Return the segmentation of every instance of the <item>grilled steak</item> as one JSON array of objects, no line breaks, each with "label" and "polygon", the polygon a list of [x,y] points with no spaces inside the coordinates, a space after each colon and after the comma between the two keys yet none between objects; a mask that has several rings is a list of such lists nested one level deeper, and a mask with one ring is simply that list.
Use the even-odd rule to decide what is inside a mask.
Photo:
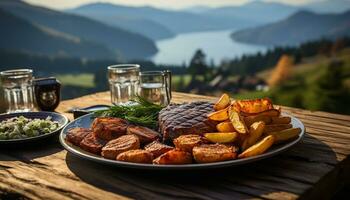
[{"label": "grilled steak", "polygon": [[129,150],[139,149],[140,147],[140,142],[138,137],[134,135],[123,135],[116,139],[109,141],[102,149],[101,155],[106,158],[113,159],[114,161],[119,154]]},{"label": "grilled steak", "polygon": [[70,142],[75,145],[79,146],[80,142],[89,134],[92,133],[91,129],[82,128],[78,127],[73,128],[69,129],[67,133],[66,140]]},{"label": "grilled steak", "polygon": [[106,143],[106,141],[101,139],[97,137],[92,133],[89,133],[80,143],[80,147],[85,150],[92,153],[96,154],[100,154],[102,148]]},{"label": "grilled steak", "polygon": [[141,144],[145,144],[150,143],[159,138],[159,133],[153,130],[146,127],[131,125],[129,125],[127,129],[127,134],[132,135],[136,135],[140,140]]},{"label": "grilled steak", "polygon": [[104,140],[108,141],[117,138],[122,135],[126,135],[126,130],[128,126],[128,122],[126,120],[119,118],[104,117],[100,117],[95,119],[94,120],[91,127],[95,135],[96,136]]},{"label": "grilled steak", "polygon": [[181,135],[188,134],[196,134],[200,135],[207,132],[212,132],[216,130],[216,122],[211,121],[207,119],[207,114],[214,111],[212,103],[206,102],[193,102],[191,103],[180,104],[174,105],[170,105],[160,111],[158,121],[159,119],[159,125],[160,131],[163,135],[163,140],[166,141],[174,139]]}]

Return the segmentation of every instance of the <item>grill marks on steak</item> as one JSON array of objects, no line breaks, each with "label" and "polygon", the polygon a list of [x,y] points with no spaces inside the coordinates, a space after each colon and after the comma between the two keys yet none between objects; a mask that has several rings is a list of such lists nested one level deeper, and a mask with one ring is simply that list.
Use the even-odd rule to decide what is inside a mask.
[{"label": "grill marks on steak", "polygon": [[216,122],[211,121],[207,119],[207,114],[214,111],[212,103],[206,102],[193,102],[189,103],[174,105],[170,105],[160,111],[158,119],[159,121],[159,127],[160,131],[163,135],[163,140],[166,141],[174,139],[181,135],[188,134],[196,134],[200,135],[204,133],[209,132],[215,131]]}]

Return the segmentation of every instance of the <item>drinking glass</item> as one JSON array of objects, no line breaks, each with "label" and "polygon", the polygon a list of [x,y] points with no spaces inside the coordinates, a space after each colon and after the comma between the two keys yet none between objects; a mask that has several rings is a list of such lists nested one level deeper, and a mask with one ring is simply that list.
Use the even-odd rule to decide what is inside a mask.
[{"label": "drinking glass", "polygon": [[18,69],[14,70],[9,70],[0,72],[0,82],[2,87],[5,103],[7,106],[7,112],[27,112],[33,110],[34,106],[34,100],[32,80],[33,78],[33,71],[30,69]]},{"label": "drinking glass", "polygon": [[169,71],[147,71],[145,72],[141,72],[140,75],[140,82],[139,95],[149,101],[156,104],[163,105],[165,106],[169,104],[171,99],[171,72]]},{"label": "drinking glass", "polygon": [[136,64],[123,64],[119,65],[116,65],[108,66],[108,77],[111,94],[111,100],[113,104],[124,104],[129,102],[129,101],[134,99],[137,94],[139,83],[139,78],[140,66]]}]

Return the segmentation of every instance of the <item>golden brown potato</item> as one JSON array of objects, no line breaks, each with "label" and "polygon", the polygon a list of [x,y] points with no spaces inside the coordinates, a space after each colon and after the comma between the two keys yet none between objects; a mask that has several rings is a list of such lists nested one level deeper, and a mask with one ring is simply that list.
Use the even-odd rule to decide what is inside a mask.
[{"label": "golden brown potato", "polygon": [[140,142],[138,137],[134,135],[124,135],[116,139],[109,141],[102,149],[101,155],[106,158],[111,159],[116,159],[116,158],[119,154],[129,150],[139,149],[140,147]]},{"label": "golden brown potato", "polygon": [[261,115],[265,115],[271,117],[276,117],[280,116],[281,110],[279,109],[271,109],[258,113],[251,113],[241,112],[241,115],[246,116],[246,117],[249,116]]},{"label": "golden brown potato", "polygon": [[235,130],[233,126],[231,121],[224,121],[226,122],[222,122],[218,124],[217,125],[216,127],[219,132],[234,132]]},{"label": "golden brown potato", "polygon": [[241,112],[252,114],[255,114],[263,112],[270,109],[273,109],[273,105],[271,100],[267,98],[260,98],[262,99],[246,100],[237,100],[234,102],[234,106]]},{"label": "golden brown potato", "polygon": [[91,126],[91,128],[94,133],[97,137],[108,141],[116,138],[122,135],[126,135],[126,130],[128,126],[128,121],[125,120],[120,118],[104,117],[97,117],[99,118],[95,118]]},{"label": "golden brown potato", "polygon": [[271,118],[272,122],[270,123],[275,124],[287,124],[291,123],[291,118],[286,116],[282,116],[278,117],[273,117]]},{"label": "golden brown potato", "polygon": [[175,150],[171,150],[163,154],[157,158],[153,160],[153,164],[168,165],[174,165],[187,164],[191,164],[192,162],[192,157],[191,153],[183,151],[178,149],[173,149]]},{"label": "golden brown potato", "polygon": [[205,132],[204,137],[211,142],[216,143],[230,143],[235,141],[238,137],[238,133],[236,132],[219,132],[217,133],[206,133]]},{"label": "golden brown potato", "polygon": [[248,132],[243,118],[240,114],[234,107],[230,106],[228,112],[230,121],[231,121],[234,128],[238,133],[245,134]]},{"label": "golden brown potato", "polygon": [[271,117],[265,115],[261,115],[257,114],[259,115],[249,116],[245,117],[244,119],[247,127],[249,127],[254,123],[259,121],[263,121],[266,124],[270,124],[272,120],[271,121]]},{"label": "golden brown potato", "polygon": [[230,99],[229,94],[228,96],[225,92],[220,98],[214,105],[214,108],[216,111],[224,109],[230,105]]},{"label": "golden brown potato", "polygon": [[265,127],[265,123],[262,121],[258,121],[260,122],[256,122],[251,125],[249,130],[249,134],[247,134],[246,139],[245,137],[241,147],[243,152],[245,150],[248,148],[253,145],[259,140],[263,133]]},{"label": "golden brown potato", "polygon": [[121,153],[117,156],[117,160],[120,161],[130,162],[137,163],[152,163],[153,159],[153,154],[145,150],[139,149],[135,149],[137,150],[131,150]]},{"label": "golden brown potato", "polygon": [[145,149],[146,150],[153,154],[153,157],[156,158],[165,153],[168,151],[173,150],[174,148],[170,146],[164,144],[158,141],[155,141],[149,144],[144,147]]},{"label": "golden brown potato", "polygon": [[289,129],[288,129],[276,132],[266,133],[269,135],[273,135],[275,139],[275,144],[281,143],[297,138],[301,132],[302,131],[301,128],[291,128]]},{"label": "golden brown potato", "polygon": [[287,129],[292,128],[292,124],[269,124],[271,125],[266,125],[264,131],[264,133],[266,133],[280,131]]},{"label": "golden brown potato", "polygon": [[173,140],[173,142],[176,148],[177,148],[184,151],[189,152],[191,153],[194,146],[195,146],[199,145],[203,143],[202,137],[198,135],[190,134],[188,135],[182,135],[177,138]]},{"label": "golden brown potato", "polygon": [[208,113],[208,119],[215,121],[224,121],[228,119],[229,118],[228,115],[228,110],[226,107],[225,109],[210,113],[209,115]]},{"label": "golden brown potato", "polygon": [[260,141],[254,145],[245,150],[244,152],[238,155],[238,158],[244,158],[256,156],[264,153],[265,152],[273,145],[274,141],[274,136],[270,135],[264,138]]},{"label": "golden brown potato", "polygon": [[235,159],[237,155],[235,147],[229,147],[225,145],[221,144],[202,144],[204,145],[197,146],[193,148],[193,154],[194,158],[197,163],[207,163],[223,161]]}]

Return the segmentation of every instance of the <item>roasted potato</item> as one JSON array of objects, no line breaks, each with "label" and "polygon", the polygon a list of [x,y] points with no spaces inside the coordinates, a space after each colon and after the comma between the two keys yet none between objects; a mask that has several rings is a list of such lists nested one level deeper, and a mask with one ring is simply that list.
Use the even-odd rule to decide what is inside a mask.
[{"label": "roasted potato", "polygon": [[282,130],[282,131],[266,133],[269,135],[270,135],[274,136],[275,140],[274,144],[282,143],[293,139],[298,137],[302,130],[300,129],[302,128],[289,128],[291,129]]},{"label": "roasted potato", "polygon": [[224,109],[230,105],[230,99],[229,94],[228,96],[225,92],[220,98],[214,105],[214,108],[216,111]]},{"label": "roasted potato", "polygon": [[180,149],[187,152],[192,152],[193,147],[199,145],[203,143],[202,136],[191,134],[187,135],[182,135],[177,138],[173,140],[173,142],[176,148]]},{"label": "roasted potato", "polygon": [[191,153],[177,149],[173,149],[175,150],[171,150],[163,154],[157,158],[153,160],[153,164],[168,165],[172,165],[187,164],[191,164],[192,162],[192,157]]},{"label": "roasted potato", "polygon": [[238,158],[246,158],[256,156],[262,154],[266,151],[273,145],[274,141],[274,136],[270,135],[264,138],[260,141],[254,145],[250,147],[244,151],[240,154],[239,153]]},{"label": "roasted potato", "polygon": [[242,150],[243,151],[247,149],[251,146],[253,145],[259,140],[263,133],[265,127],[265,123],[262,121],[258,121],[260,122],[256,122],[251,125],[249,131],[249,135],[248,133],[245,139],[244,137],[244,140],[241,146]]},{"label": "roasted potato", "polygon": [[259,115],[249,116],[245,117],[244,120],[245,122],[247,127],[251,126],[254,123],[260,121],[262,121],[266,124],[270,124],[271,122],[271,117],[265,115],[261,115],[257,114]]},{"label": "roasted potato", "polygon": [[254,114],[260,113],[270,109],[273,109],[273,105],[271,100],[267,98],[261,98],[263,99],[245,100],[238,100],[234,102],[234,106],[237,107],[238,110],[245,113]]},{"label": "roasted potato", "polygon": [[281,131],[287,129],[292,128],[292,124],[271,124],[269,125],[265,125],[264,133],[268,133],[272,132]]},{"label": "roasted potato", "polygon": [[134,135],[123,135],[116,139],[109,141],[102,149],[101,155],[106,158],[115,160],[119,154],[125,152],[129,150],[133,150],[141,148],[140,147],[140,141],[138,137]]},{"label": "roasted potato", "polygon": [[165,153],[168,151],[175,149],[174,148],[174,147],[169,146],[158,141],[153,141],[152,143],[148,144],[143,148],[154,155],[152,156],[155,158],[156,158]]},{"label": "roasted potato", "polygon": [[281,116],[279,117],[271,117],[271,124],[287,124],[291,123],[291,118],[286,116]]},{"label": "roasted potato", "polygon": [[241,115],[246,117],[248,116],[263,115],[271,117],[276,117],[280,116],[281,110],[279,109],[271,109],[258,113],[251,113],[241,112]]},{"label": "roasted potato", "polygon": [[233,126],[231,121],[224,121],[226,122],[222,122],[216,125],[217,130],[220,132],[234,132],[235,130]]},{"label": "roasted potato", "polygon": [[238,133],[236,132],[220,132],[216,133],[206,133],[204,134],[205,138],[211,142],[216,143],[229,143],[233,142],[237,139],[238,135]]},{"label": "roasted potato", "polygon": [[137,150],[131,150],[121,153],[117,156],[117,160],[120,161],[130,162],[137,163],[152,163],[153,159],[153,154],[145,150],[139,149],[135,149]]},{"label": "roasted potato", "polygon": [[230,106],[228,112],[230,121],[231,121],[234,128],[238,133],[244,134],[248,132],[243,118],[240,114],[239,111],[236,110],[235,107]]},{"label": "roasted potato", "polygon": [[234,147],[230,147],[222,144],[202,144],[204,145],[197,146],[193,148],[193,154],[194,158],[197,163],[206,163],[217,162],[222,161],[235,159],[237,155],[236,151],[238,150]]},{"label": "roasted potato", "polygon": [[229,118],[228,115],[228,109],[226,108],[222,110],[221,110],[208,114],[208,119],[215,121],[224,121],[228,119]]}]

